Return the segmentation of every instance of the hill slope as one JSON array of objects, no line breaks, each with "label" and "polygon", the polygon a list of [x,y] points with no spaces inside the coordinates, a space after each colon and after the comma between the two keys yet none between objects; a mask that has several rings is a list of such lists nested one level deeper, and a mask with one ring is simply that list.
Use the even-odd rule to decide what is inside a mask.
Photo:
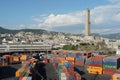
[{"label": "hill slope", "polygon": [[[50,34],[54,35],[59,33],[60,32],[50,31],[39,29],[26,29],[14,30],[6,29],[2,27],[0,27],[0,33],[5,34],[3,33],[15,34],[21,31],[28,32],[33,32],[35,34],[44,34],[42,33],[46,34]],[[120,39],[120,33],[114,33],[112,34],[107,34],[101,35],[103,37],[111,39]],[[95,33],[91,35],[97,36],[100,36],[100,35]],[[78,35],[83,36],[82,34],[78,34]],[[67,35],[70,35],[69,32]],[[66,35],[65,33],[62,34]],[[73,35],[74,35],[74,34],[73,33]]]},{"label": "hill slope", "polygon": [[45,30],[39,29],[25,29],[15,30],[11,30],[0,27],[0,33],[5,34],[3,33],[15,34],[22,31],[27,32],[33,32],[35,34],[43,34],[43,33],[48,34],[51,33],[49,34],[54,34],[58,32],[50,31],[50,32]]}]

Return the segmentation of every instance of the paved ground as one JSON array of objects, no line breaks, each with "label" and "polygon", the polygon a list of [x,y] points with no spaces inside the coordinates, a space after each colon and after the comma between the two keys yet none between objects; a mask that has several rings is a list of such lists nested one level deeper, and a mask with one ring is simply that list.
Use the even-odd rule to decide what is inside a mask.
[{"label": "paved ground", "polygon": [[[35,73],[36,79],[33,80],[41,80],[43,76],[44,79],[42,80],[58,80],[58,78],[56,74],[52,64],[50,63],[45,64],[40,62],[36,64],[38,65],[36,66],[35,67]],[[13,80],[15,75],[16,70],[21,67],[21,64],[13,64],[15,65],[11,65],[4,67],[0,68],[0,80]],[[89,74],[86,72],[84,67],[76,66],[75,67],[75,71],[77,71],[80,75],[81,73],[82,79],[83,80],[110,80],[110,76],[106,75],[97,75]]]},{"label": "paved ground", "polygon": [[15,76],[15,71],[16,73],[17,69],[21,67],[21,64],[14,64],[4,67],[0,67],[0,80],[13,80]]},{"label": "paved ground", "polygon": [[38,72],[39,72],[41,76],[38,76],[38,74],[36,80],[40,80],[42,75],[44,79],[45,80],[58,80],[58,78],[56,74],[52,64],[50,63],[46,64],[42,63],[38,63],[37,69],[38,67]]},{"label": "paved ground", "polygon": [[85,69],[84,67],[76,66],[75,67],[75,71],[77,71],[80,75],[81,73],[82,79],[83,80],[110,80],[111,76],[107,75],[98,75],[88,74]]}]

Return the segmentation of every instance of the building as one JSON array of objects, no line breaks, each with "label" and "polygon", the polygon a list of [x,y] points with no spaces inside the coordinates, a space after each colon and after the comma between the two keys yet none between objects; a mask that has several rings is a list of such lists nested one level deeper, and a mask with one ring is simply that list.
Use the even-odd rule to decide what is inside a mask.
[{"label": "building", "polygon": [[116,51],[116,55],[120,55],[120,45],[118,45],[118,49]]},{"label": "building", "polygon": [[88,8],[86,11],[86,15],[85,28],[85,36],[90,36],[90,10]]}]

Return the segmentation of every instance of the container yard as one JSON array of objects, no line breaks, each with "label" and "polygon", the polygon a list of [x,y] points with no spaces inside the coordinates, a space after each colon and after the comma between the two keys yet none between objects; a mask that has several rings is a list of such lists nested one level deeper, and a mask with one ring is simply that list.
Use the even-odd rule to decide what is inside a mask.
[{"label": "container yard", "polygon": [[88,52],[72,52],[66,51],[68,52],[62,51],[53,51],[55,52],[48,53],[42,54],[44,53],[34,53],[32,54],[28,53],[20,54],[16,53],[9,55],[2,55],[0,58],[0,80],[119,80],[120,78],[120,56],[116,56],[98,55],[92,55],[92,53]]}]

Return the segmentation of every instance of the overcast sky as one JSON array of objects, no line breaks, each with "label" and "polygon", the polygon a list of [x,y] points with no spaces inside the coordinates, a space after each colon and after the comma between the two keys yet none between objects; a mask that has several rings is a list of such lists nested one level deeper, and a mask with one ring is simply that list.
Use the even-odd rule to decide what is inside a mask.
[{"label": "overcast sky", "polygon": [[91,12],[91,18],[90,16],[91,22],[91,32],[94,33],[99,33],[103,34],[114,33],[120,32],[120,0],[0,0],[0,26],[10,29],[24,29],[28,28],[37,29],[42,29],[56,31],[64,32],[77,33],[83,33],[84,31],[85,16],[85,12],[86,8],[89,8]]}]

